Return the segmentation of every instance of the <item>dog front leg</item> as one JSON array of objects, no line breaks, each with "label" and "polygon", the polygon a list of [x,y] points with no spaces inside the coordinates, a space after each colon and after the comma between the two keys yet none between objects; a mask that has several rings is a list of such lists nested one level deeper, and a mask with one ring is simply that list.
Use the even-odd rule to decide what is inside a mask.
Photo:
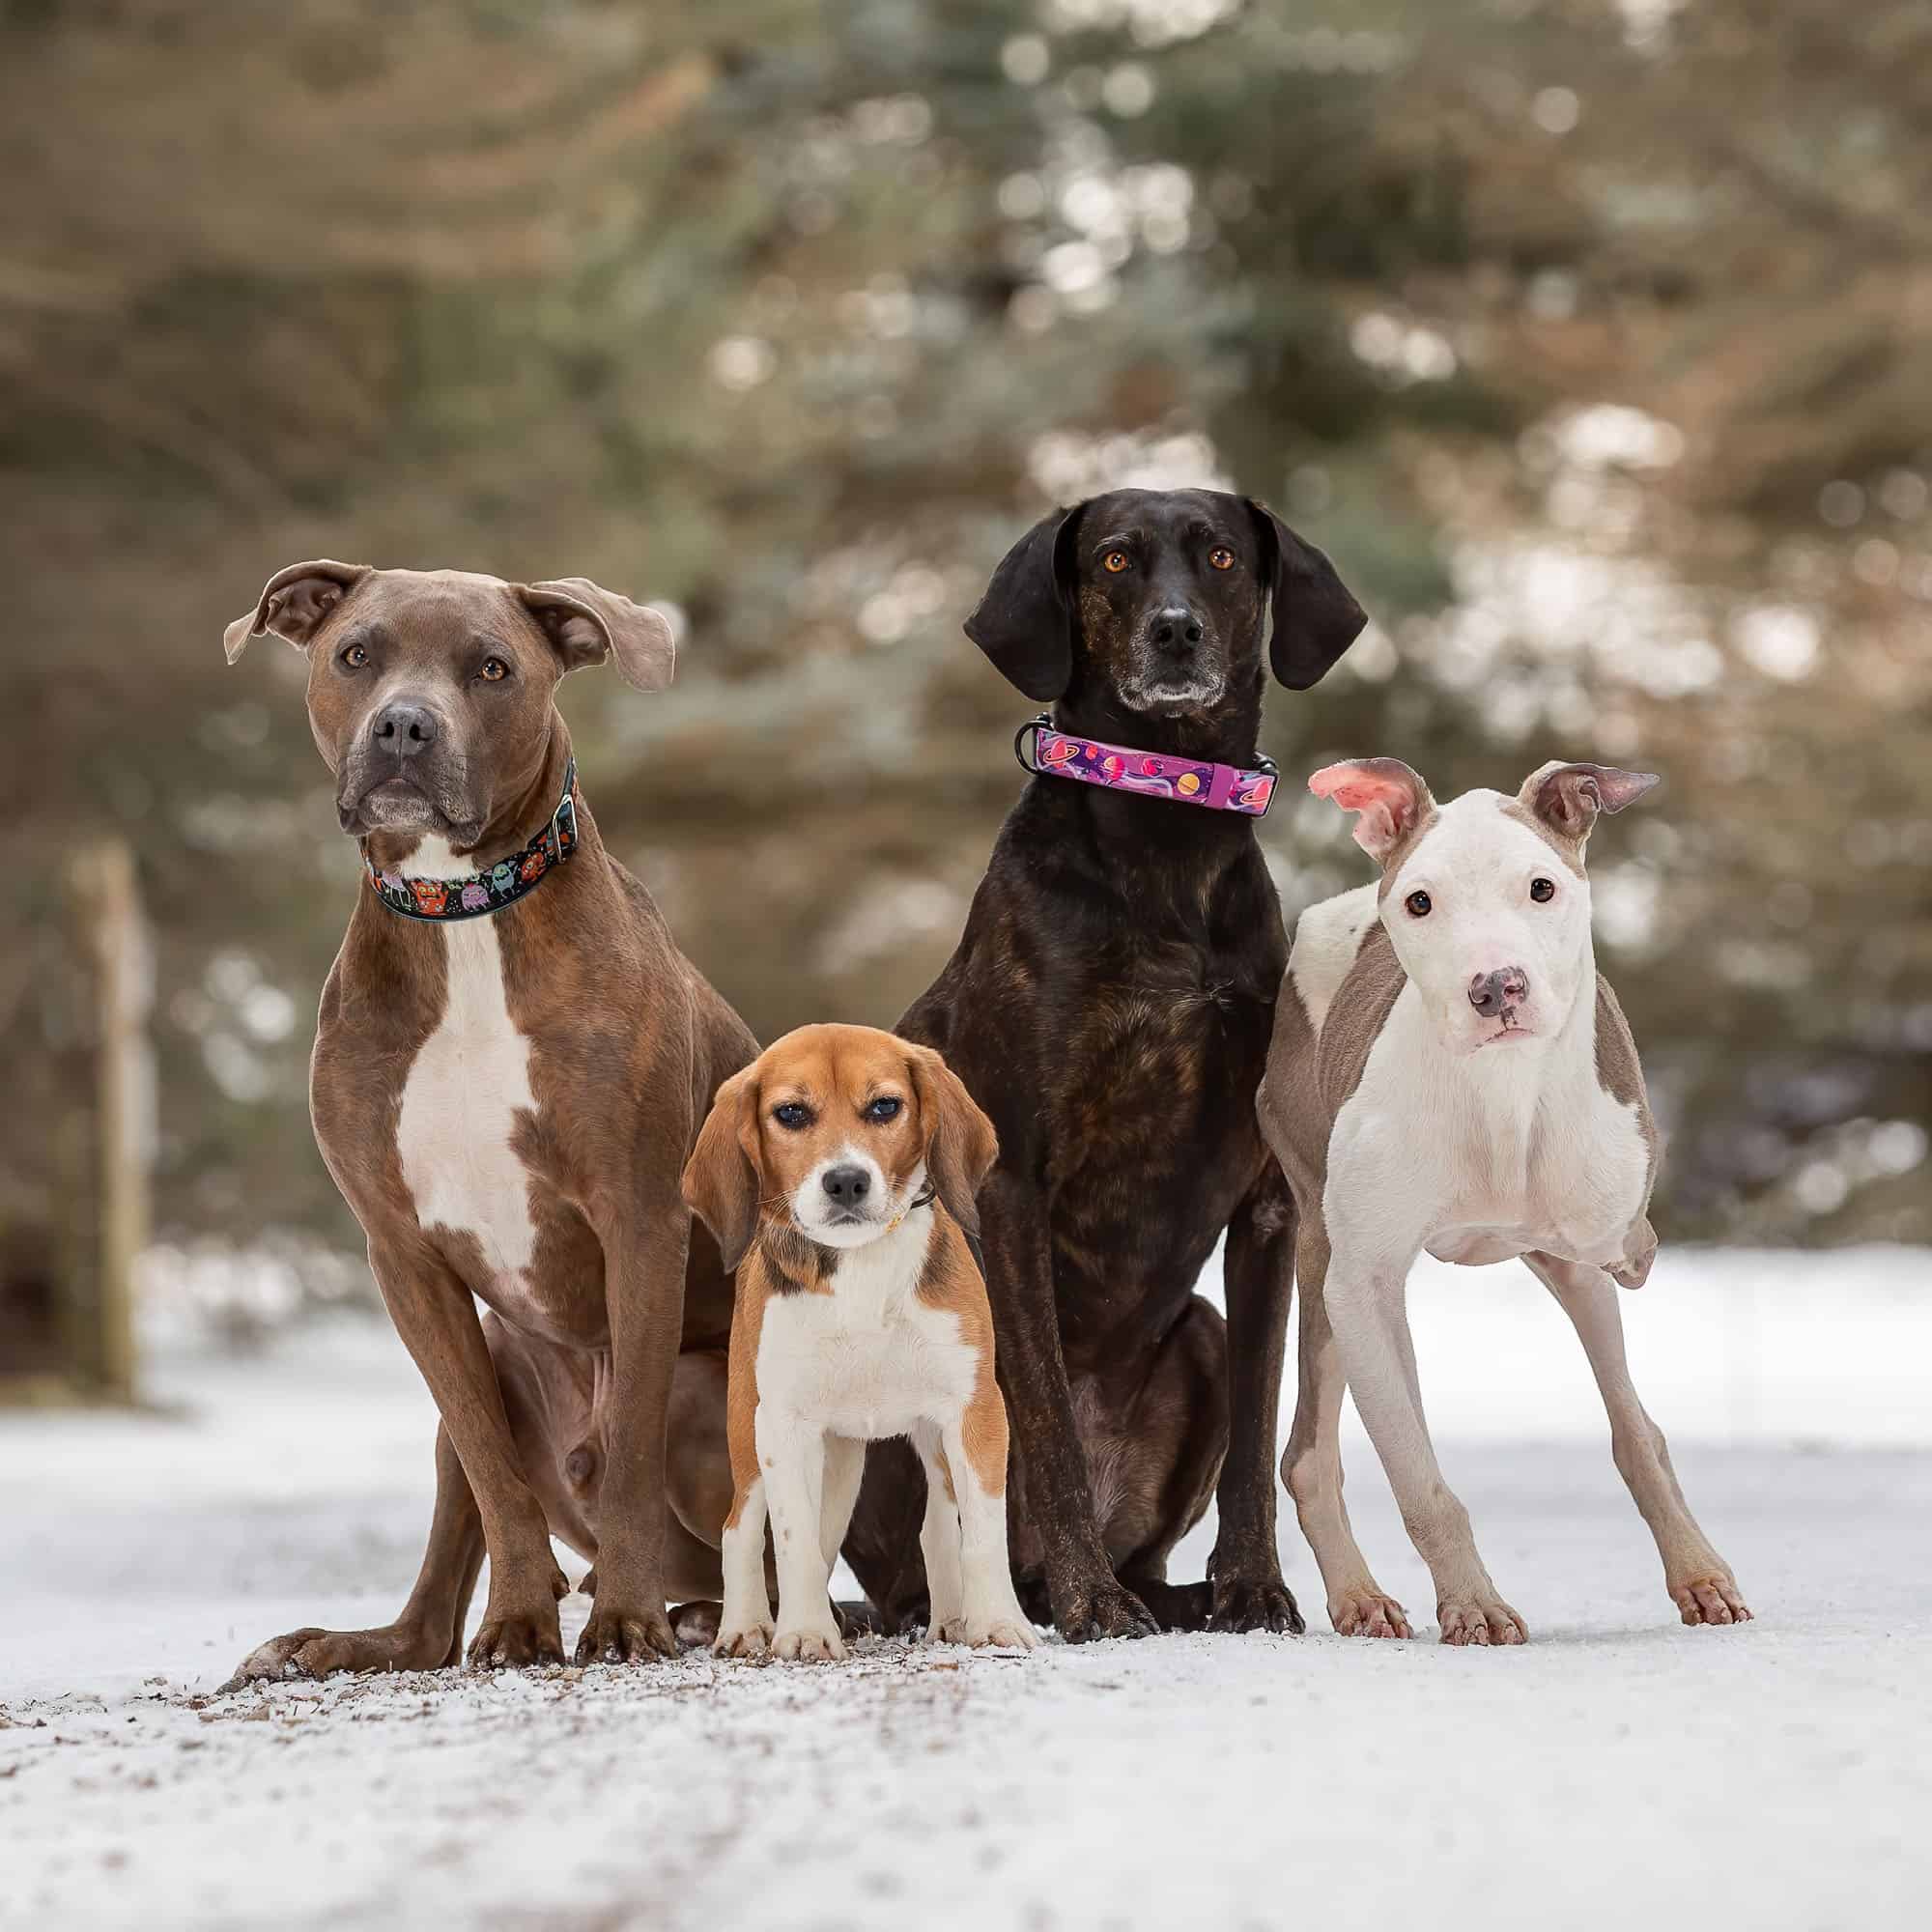
[{"label": "dog front leg", "polygon": [[1299,1522],[1322,1577],[1331,1622],[1338,1634],[1405,1638],[1412,1634],[1402,1605],[1377,1584],[1354,1537],[1343,1494],[1340,1418],[1348,1383],[1324,1299],[1329,1246],[1318,1208],[1298,1229],[1296,1270],[1300,1303],[1297,1398],[1289,1443],[1282,1460],[1282,1478],[1295,1504]]},{"label": "dog front leg", "polygon": [[1534,1252],[1523,1257],[1572,1320],[1596,1378],[1609,1419],[1613,1459],[1659,1548],[1669,1591],[1684,1624],[1724,1625],[1751,1619],[1732,1574],[1691,1516],[1674,1473],[1663,1435],[1642,1406],[1629,1374],[1617,1290],[1602,1269]]},{"label": "dog front leg", "polygon": [[995,1318],[998,1370],[1019,1447],[1027,1510],[1042,1546],[1048,1597],[1055,1623],[1069,1643],[1108,1637],[1133,1638],[1154,1634],[1158,1627],[1143,1603],[1114,1577],[1095,1520],[1085,1453],[1079,1439],[1059,1329],[1046,1203],[1037,1186],[997,1168],[979,1193],[987,1291]]},{"label": "dog front leg", "polygon": [[951,1475],[955,1510],[959,1614],[953,1627],[942,1634],[965,1644],[1034,1649],[1038,1638],[1016,1600],[1008,1547],[1006,1491],[1009,1439],[1004,1405],[996,1387],[988,1385],[974,1395],[962,1414],[942,1426],[939,1445],[943,1472]]},{"label": "dog front leg", "polygon": [[471,1665],[514,1665],[563,1660],[556,1603],[570,1588],[551,1550],[546,1515],[520,1464],[495,1364],[470,1292],[441,1262],[423,1249],[370,1244],[372,1269],[395,1327],[427,1381],[481,1519],[490,1564],[490,1588],[484,1618],[467,1655]]},{"label": "dog front leg", "polygon": [[1256,1189],[1241,1203],[1229,1226],[1225,1261],[1227,1381],[1230,1408],[1229,1440],[1217,1490],[1219,1528],[1209,1570],[1212,1591],[1210,1629],[1301,1634],[1304,1623],[1281,1572],[1276,1521],[1275,1451],[1287,1323],[1293,1293],[1296,1216],[1281,1169],[1271,1157]]},{"label": "dog front leg", "polygon": [[1400,1258],[1345,1240],[1341,1230],[1330,1228],[1334,1243],[1323,1296],[1356,1406],[1383,1464],[1411,1539],[1430,1570],[1435,1586],[1442,1641],[1454,1645],[1515,1644],[1527,1639],[1526,1625],[1501,1598],[1477,1554],[1466,1511],[1443,1479],[1426,1426],[1406,1307],[1406,1280],[1416,1249]]},{"label": "dog front leg", "polygon": [[600,1492],[596,1596],[575,1655],[577,1663],[632,1662],[677,1655],[677,1643],[667,1611],[663,1563],[666,1525],[668,1414],[682,1334],[684,1289],[692,1217],[673,1187],[668,1196],[657,1195],[640,1209],[593,1216],[606,1257],[611,1368],[607,1464]]},{"label": "dog front leg", "polygon": [[760,1402],[755,1426],[757,1452],[774,1535],[779,1584],[778,1628],[771,1646],[778,1658],[807,1661],[838,1661],[846,1655],[828,1596],[831,1565],[827,1553],[825,1498],[827,1439],[823,1427]]}]

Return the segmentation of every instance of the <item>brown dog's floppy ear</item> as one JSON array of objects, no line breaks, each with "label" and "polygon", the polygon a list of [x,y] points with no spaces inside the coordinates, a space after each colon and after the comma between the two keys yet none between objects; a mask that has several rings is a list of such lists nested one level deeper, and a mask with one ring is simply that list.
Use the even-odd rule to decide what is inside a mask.
[{"label": "brown dog's floppy ear", "polygon": [[576,577],[513,587],[552,640],[567,671],[601,663],[612,655],[624,679],[639,691],[657,692],[671,684],[676,647],[670,623],[660,611],[606,590],[585,579]]},{"label": "brown dog's floppy ear", "polygon": [[239,659],[254,636],[271,633],[305,652],[324,620],[371,571],[370,567],[318,558],[286,567],[269,580],[254,610],[226,626],[223,639],[225,656],[231,665]]},{"label": "brown dog's floppy ear", "polygon": [[1271,554],[1271,616],[1270,666],[1276,680],[1289,689],[1303,690],[1317,684],[1358,636],[1367,620],[1365,611],[1343,583],[1326,554],[1295,534],[1264,504],[1245,498],[1266,554]]},{"label": "brown dog's floppy ear", "polygon": [[1600,810],[1619,812],[1661,782],[1660,776],[1587,763],[1568,764],[1553,760],[1529,776],[1519,792],[1519,802],[1559,836],[1579,843],[1586,840]]},{"label": "brown dog's floppy ear", "polygon": [[757,1080],[755,1064],[739,1071],[720,1087],[680,1179],[684,1201],[709,1228],[718,1244],[727,1272],[736,1271],[756,1234],[761,1186],[755,1162]]},{"label": "brown dog's floppy ear", "polygon": [[1047,515],[1012,546],[994,572],[977,607],[965,621],[964,631],[1007,680],[1035,701],[1051,702],[1065,693],[1072,676],[1073,585],[1072,543],[1084,504]]},{"label": "brown dog's floppy ear", "polygon": [[998,1156],[998,1140],[991,1122],[973,1100],[964,1085],[936,1050],[910,1044],[907,1054],[926,1142],[925,1158],[927,1177],[940,1202],[966,1232],[977,1238],[980,1229],[976,1196]]}]

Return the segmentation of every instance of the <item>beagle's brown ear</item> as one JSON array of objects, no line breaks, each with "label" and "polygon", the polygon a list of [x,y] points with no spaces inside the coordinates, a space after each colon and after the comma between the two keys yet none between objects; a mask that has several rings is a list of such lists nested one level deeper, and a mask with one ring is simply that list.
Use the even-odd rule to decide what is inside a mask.
[{"label": "beagle's brown ear", "polygon": [[1291,690],[1304,690],[1318,682],[1354,640],[1367,622],[1366,612],[1343,582],[1327,555],[1295,533],[1266,506],[1252,498],[1246,500],[1265,552],[1271,553],[1271,607],[1270,667],[1277,681]]},{"label": "beagle's brown ear", "polygon": [[1008,681],[1036,702],[1051,702],[1065,694],[1071,680],[1075,588],[1072,546],[1084,503],[1047,515],[1015,544],[996,568],[978,606],[964,622],[965,633]]},{"label": "beagle's brown ear", "polygon": [[920,1106],[927,1176],[940,1202],[964,1231],[977,1238],[980,1229],[976,1196],[998,1156],[998,1141],[992,1122],[974,1101],[960,1079],[934,1049],[914,1045],[907,1048],[911,1076]]},{"label": "beagle's brown ear", "polygon": [[756,1065],[741,1069],[720,1087],[680,1179],[685,1204],[706,1224],[717,1241],[727,1272],[736,1272],[757,1231],[761,1184],[756,1162]]},{"label": "beagle's brown ear", "polygon": [[237,661],[256,635],[274,635],[305,652],[327,615],[372,572],[371,567],[318,558],[289,566],[270,578],[254,610],[227,625],[223,637],[225,656],[231,665]]},{"label": "beagle's brown ear", "polygon": [[513,587],[549,637],[567,671],[602,663],[612,656],[624,679],[639,691],[656,692],[669,687],[675,668],[675,639],[668,618],[657,610],[605,589],[586,579],[575,577]]}]

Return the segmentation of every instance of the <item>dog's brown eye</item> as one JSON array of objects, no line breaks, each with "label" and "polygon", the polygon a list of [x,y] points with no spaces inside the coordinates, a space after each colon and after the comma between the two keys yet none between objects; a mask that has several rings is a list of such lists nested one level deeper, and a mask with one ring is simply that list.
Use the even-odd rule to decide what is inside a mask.
[{"label": "dog's brown eye", "polygon": [[508,666],[497,657],[492,657],[485,660],[480,669],[480,675],[486,681],[500,681],[508,675]]},{"label": "dog's brown eye", "polygon": [[797,1131],[809,1125],[811,1119],[810,1111],[805,1104],[794,1101],[780,1104],[773,1111],[774,1120],[788,1130]]},{"label": "dog's brown eye", "polygon": [[869,1102],[864,1111],[864,1117],[868,1121],[876,1122],[887,1122],[897,1117],[902,1108],[902,1101],[895,1095],[881,1095]]},{"label": "dog's brown eye", "polygon": [[1416,891],[1407,895],[1405,901],[1405,907],[1411,916],[1419,919],[1428,916],[1432,909],[1433,903],[1429,893],[1421,891]]},{"label": "dog's brown eye", "polygon": [[365,646],[359,643],[352,643],[341,653],[340,662],[350,668],[361,668],[369,663],[369,654]]},{"label": "dog's brown eye", "polygon": [[1107,571],[1114,574],[1122,573],[1129,567],[1129,558],[1123,551],[1115,550],[1108,553],[1104,559],[1104,566]]},{"label": "dog's brown eye", "polygon": [[1209,554],[1209,563],[1218,571],[1230,570],[1236,562],[1235,554],[1226,546],[1218,546]]},{"label": "dog's brown eye", "polygon": [[1540,903],[1549,901],[1555,895],[1555,884],[1547,877],[1540,876],[1533,879],[1530,886],[1530,895],[1533,900]]}]

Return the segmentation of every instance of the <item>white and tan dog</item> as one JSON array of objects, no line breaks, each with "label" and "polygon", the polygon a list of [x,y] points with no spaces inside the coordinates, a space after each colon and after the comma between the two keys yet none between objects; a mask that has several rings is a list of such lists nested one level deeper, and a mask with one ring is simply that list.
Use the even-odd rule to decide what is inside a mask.
[{"label": "white and tan dog", "polygon": [[[867,1027],[818,1025],[792,1032],[721,1088],[684,1174],[685,1200],[715,1233],[737,1285],[729,1355],[728,1436],[734,1493],[723,1537],[724,1594],[717,1652],[828,1661],[845,1655],[827,1587],[859,1491],[867,1441],[906,1435],[925,1466],[926,1505],[921,1542],[931,1591],[931,1636],[969,1644],[1034,1647],[1037,1637],[1017,1604],[1009,1570],[1006,1516],[1009,1419],[995,1378],[993,1324],[983,1281],[966,1236],[979,1229],[973,1198],[997,1155],[994,1129],[937,1052]],[[774,1629],[764,1571],[769,1512],[781,1605]]]},{"label": "white and tan dog", "polygon": [[1419,1253],[1475,1265],[1521,1256],[1576,1325],[1608,1411],[1614,1459],[1660,1548],[1669,1591],[1686,1624],[1727,1624],[1750,1617],[1729,1571],[1689,1513],[1660,1433],[1631,1385],[1613,1280],[1634,1289],[1646,1278],[1657,1242],[1647,1217],[1658,1150],[1634,1046],[1615,995],[1595,969],[1584,846],[1599,810],[1619,811],[1658,782],[1652,776],[1587,764],[1546,764],[1513,796],[1477,789],[1438,809],[1422,779],[1399,760],[1375,758],[1318,771],[1309,789],[1357,815],[1355,839],[1382,867],[1381,880],[1312,907],[1299,920],[1259,1106],[1264,1128],[1290,1179],[1300,1213],[1296,1271],[1302,1293],[1297,1407],[1282,1472],[1321,1572],[1333,1626],[1345,1634],[1409,1635],[1402,1607],[1373,1580],[1344,1509],[1338,1429],[1344,1386],[1351,1391],[1436,1590],[1442,1641],[1453,1644],[1521,1643],[1528,1632],[1479,1560],[1464,1508],[1444,1483],[1425,1424],[1406,1309],[1406,1277]]}]

